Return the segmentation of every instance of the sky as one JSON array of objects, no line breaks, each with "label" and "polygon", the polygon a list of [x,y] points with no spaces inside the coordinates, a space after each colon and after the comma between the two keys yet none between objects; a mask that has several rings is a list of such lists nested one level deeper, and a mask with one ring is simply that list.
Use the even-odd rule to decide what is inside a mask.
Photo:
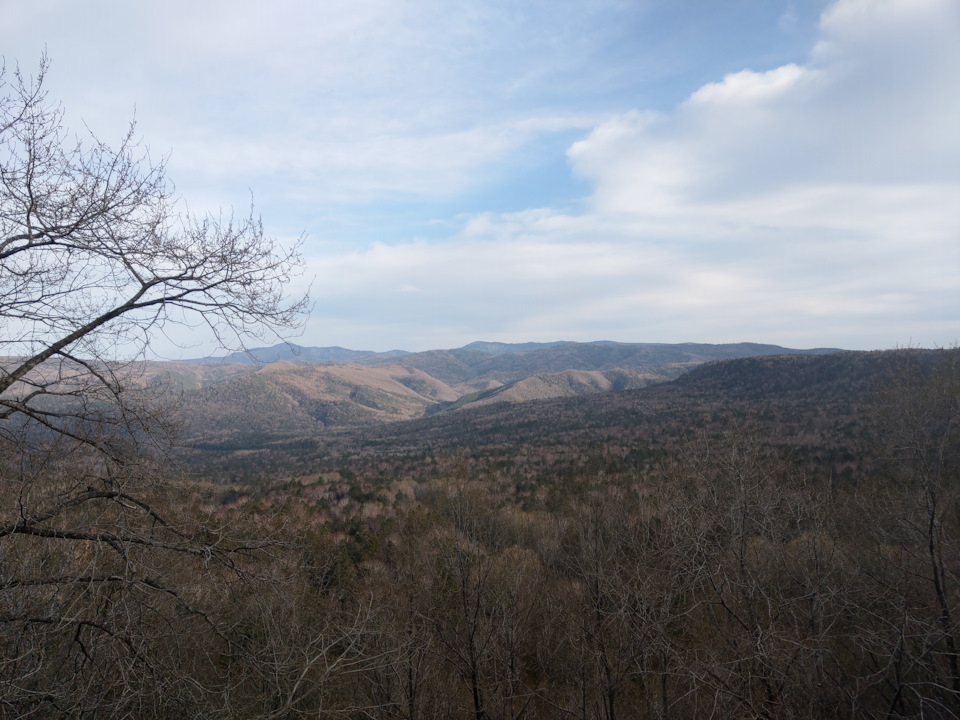
[{"label": "sky", "polygon": [[[305,271],[290,293],[309,288],[314,307],[294,343],[371,350],[453,348],[474,341],[764,342],[793,347],[881,348],[950,346],[960,340],[960,0],[274,0],[171,0],[133,3],[126,0],[0,0],[0,55],[29,72],[45,50],[52,62],[46,88],[64,105],[68,126],[119,141],[132,118],[154,156],[169,155],[169,175],[192,212],[246,211],[252,197],[268,233],[286,243],[305,233]],[[207,338],[175,334],[179,347],[159,338],[154,349],[162,357],[196,356],[212,350]]]}]

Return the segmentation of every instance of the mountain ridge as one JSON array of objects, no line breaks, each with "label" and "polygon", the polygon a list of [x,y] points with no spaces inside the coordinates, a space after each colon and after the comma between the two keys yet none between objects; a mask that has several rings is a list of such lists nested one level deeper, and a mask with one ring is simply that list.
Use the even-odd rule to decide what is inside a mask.
[{"label": "mountain ridge", "polygon": [[313,361],[323,353],[302,351],[298,359],[255,364],[249,358],[258,356],[255,348],[245,363],[179,364],[152,368],[183,388],[185,402],[191,409],[193,434],[198,437],[226,436],[242,427],[244,434],[270,436],[310,435],[337,427],[349,427],[408,420],[494,404],[575,397],[636,388],[677,378],[691,369],[710,361],[772,353],[779,355],[822,355],[833,351],[826,349],[801,350],[749,343],[718,345],[687,343],[674,345],[602,343],[517,344],[511,347],[495,346],[488,352],[469,347],[390,356],[342,349],[350,359],[338,361]]},{"label": "mountain ridge", "polygon": [[219,363],[266,364],[283,360],[320,363],[329,362],[378,362],[401,357],[434,353],[454,353],[459,351],[478,352],[488,355],[510,355],[549,350],[563,346],[639,348],[674,348],[678,352],[712,348],[727,349],[736,357],[760,354],[821,354],[841,351],[841,348],[821,348],[801,349],[789,348],[777,345],[748,342],[712,344],[687,342],[681,343],[628,343],[600,340],[587,342],[567,341],[508,343],[492,341],[474,341],[458,348],[436,349],[415,352],[397,349],[382,352],[350,349],[339,346],[304,346],[293,343],[279,343],[271,346],[250,348],[223,356],[184,359],[177,362],[208,364]]}]

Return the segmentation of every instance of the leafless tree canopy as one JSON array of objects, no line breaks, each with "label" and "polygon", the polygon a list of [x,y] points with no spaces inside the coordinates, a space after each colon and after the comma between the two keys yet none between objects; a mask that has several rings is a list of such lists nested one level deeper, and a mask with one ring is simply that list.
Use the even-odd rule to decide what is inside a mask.
[{"label": "leafless tree canopy", "polygon": [[[0,75],[0,322],[2,326],[1,355],[6,357],[0,380],[5,418],[26,407],[29,394],[37,389],[30,375],[49,359],[69,363],[71,374],[96,372],[96,362],[144,350],[153,333],[162,333],[173,325],[204,325],[226,346],[238,346],[244,339],[296,325],[307,300],[286,302],[282,292],[299,265],[298,249],[286,250],[265,235],[260,220],[252,214],[244,218],[193,216],[184,210],[167,178],[163,161],[154,163],[135,138],[133,125],[116,149],[92,136],[76,140],[62,125],[62,109],[49,101],[43,91],[44,61],[36,78],[27,78],[17,69]],[[18,383],[26,383],[12,401],[10,390]]]},{"label": "leafless tree canopy", "polygon": [[300,321],[307,299],[286,300],[282,293],[299,267],[298,245],[288,250],[265,235],[259,218],[192,216],[175,195],[162,162],[153,162],[131,130],[115,147],[89,134],[78,139],[63,128],[63,110],[48,99],[43,88],[46,59],[34,78],[6,66],[0,73],[0,717],[189,715],[203,684],[197,654],[184,654],[178,637],[200,638],[211,649],[224,640],[223,626],[208,613],[215,599],[222,605],[239,579],[238,559],[262,549],[263,543],[244,541],[230,529],[186,508],[164,454],[175,425],[157,389],[139,383],[131,366],[116,361],[142,358],[152,338],[176,325],[210,330],[224,347],[243,348],[243,340],[293,328]]}]

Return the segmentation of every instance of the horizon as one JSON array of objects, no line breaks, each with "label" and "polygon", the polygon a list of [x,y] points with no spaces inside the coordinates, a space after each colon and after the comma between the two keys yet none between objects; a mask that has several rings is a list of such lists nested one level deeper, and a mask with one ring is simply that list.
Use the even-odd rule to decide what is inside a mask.
[{"label": "horizon", "polygon": [[[350,348],[338,345],[324,346],[305,346],[297,343],[283,342],[267,346],[257,346],[223,355],[216,355],[181,359],[189,362],[209,360],[222,360],[235,355],[246,355],[263,351],[291,348],[294,355],[301,350],[309,351],[313,350],[344,351],[354,353],[368,353],[374,355],[388,355],[392,353],[414,354],[426,352],[438,352],[469,349],[476,345],[491,345],[507,347],[536,345],[532,350],[543,349],[559,345],[629,345],[652,346],[730,346],[745,345],[768,346],[787,350],[849,352],[848,348],[822,346],[801,348],[784,346],[776,344],[745,341],[722,343],[702,343],[694,341],[684,341],[673,343],[614,341],[606,340],[578,341],[560,340],[540,342],[506,342],[482,340],[475,340],[462,345],[427,348],[418,350],[410,350],[402,348],[393,348],[386,350],[372,350],[364,348]],[[876,348],[870,351],[896,350],[901,348]],[[924,350],[938,348],[927,348],[911,347],[910,349]],[[157,358],[161,361],[176,361],[171,359]]]},{"label": "horizon", "polygon": [[[960,44],[960,4],[952,0],[775,0],[769,3],[564,0],[549,6],[500,0],[474,7],[425,0],[310,3],[288,0],[267,7],[255,2],[128,4],[99,0],[81,5],[46,2],[5,6],[5,63],[33,75],[44,51],[52,62],[46,85],[52,100],[63,103],[66,130],[116,144],[132,118],[154,157],[168,156],[168,173],[191,210],[215,213],[253,203],[269,234],[288,243],[306,232],[304,276],[287,289],[296,294],[311,284],[314,307],[296,344],[313,347],[430,349],[460,347],[482,336],[509,343],[608,337],[612,342],[725,343],[734,338],[795,348],[841,347],[855,351],[909,346],[948,347],[960,340]],[[161,357],[210,355],[213,338],[184,327],[155,337],[152,352]]]}]

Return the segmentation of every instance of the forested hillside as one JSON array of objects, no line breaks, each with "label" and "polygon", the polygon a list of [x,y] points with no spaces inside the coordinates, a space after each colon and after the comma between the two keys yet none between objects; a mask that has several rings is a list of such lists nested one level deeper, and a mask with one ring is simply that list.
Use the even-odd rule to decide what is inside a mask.
[{"label": "forested hillside", "polygon": [[[62,632],[37,633],[27,649],[58,661],[33,663],[29,654],[0,666],[12,678],[25,667],[40,667],[32,688],[65,677],[116,689],[127,702],[166,687],[178,689],[165,704],[188,716],[247,718],[312,716],[354,718],[769,718],[954,717],[960,715],[960,358],[957,351],[908,351],[742,358],[704,363],[674,380],[633,389],[450,410],[422,418],[325,427],[305,424],[299,433],[268,435],[249,432],[255,421],[289,428],[283,412],[256,418],[224,414],[213,439],[199,438],[177,456],[185,482],[156,496],[149,512],[186,530],[139,528],[133,538],[153,538],[140,555],[153,569],[149,582],[170,590],[162,604],[143,605],[127,597],[124,606],[139,613],[132,625],[151,658],[150,674],[126,679],[112,669],[141,667],[105,629],[88,631],[102,646],[78,645]],[[281,407],[296,419],[304,368],[277,364],[239,375],[254,407]],[[415,368],[378,368],[384,398],[443,396],[445,386]],[[178,531],[216,548],[193,558]],[[287,405],[258,398],[283,388]],[[20,553],[37,553],[28,536],[17,546]],[[222,381],[206,388],[214,393],[235,386]],[[330,382],[319,366],[311,382]],[[26,684],[18,707],[31,706]],[[58,580],[67,598],[74,581]]]},{"label": "forested hillside", "polygon": [[[281,346],[251,350],[249,356],[233,355],[220,362],[147,363],[139,381],[167,382],[183,390],[188,422],[187,434],[199,442],[261,443],[265,441],[329,433],[331,428],[374,425],[493,404],[570,397],[641,387],[677,377],[703,362],[732,357],[748,357],[764,353],[814,355],[835,352],[827,350],[805,351],[745,343],[733,345],[583,343],[527,344],[518,345],[475,343],[462,349],[432,351],[412,354],[356,352],[337,348],[301,348]],[[280,355],[291,358],[257,365],[252,359],[266,360]]]},{"label": "forested hillside", "polygon": [[[290,436],[252,436],[239,430],[229,438],[243,438],[245,472],[249,475],[262,459],[267,472],[284,474],[284,466],[306,468],[318,456],[328,465],[341,454],[357,453],[356,462],[374,450],[392,456],[468,448],[474,455],[510,453],[519,448],[536,447],[583,448],[616,445],[673,446],[684,437],[727,430],[734,424],[761,425],[770,443],[790,444],[793,453],[828,454],[860,450],[865,438],[865,422],[884,378],[895,370],[897,354],[891,352],[847,353],[818,356],[782,356],[738,359],[701,365],[675,380],[629,390],[598,392],[582,396],[474,406],[403,422],[327,429],[323,432],[304,431]],[[223,444],[213,443],[210,457],[221,463],[230,463]],[[208,443],[199,438],[194,446],[202,458]],[[300,448],[295,454],[285,451],[288,443]]]},{"label": "forested hillside", "polygon": [[[568,399],[491,406],[268,445],[233,457],[209,451],[193,456],[205,468],[207,500],[228,518],[258,517],[291,541],[303,581],[285,613],[307,613],[330,646],[321,667],[290,658],[284,672],[310,678],[292,693],[297,708],[363,708],[375,717],[781,718],[954,717],[959,711],[960,514],[960,378],[957,351],[908,351],[742,359],[704,364],[671,383]],[[304,642],[301,629],[277,643]]]}]

